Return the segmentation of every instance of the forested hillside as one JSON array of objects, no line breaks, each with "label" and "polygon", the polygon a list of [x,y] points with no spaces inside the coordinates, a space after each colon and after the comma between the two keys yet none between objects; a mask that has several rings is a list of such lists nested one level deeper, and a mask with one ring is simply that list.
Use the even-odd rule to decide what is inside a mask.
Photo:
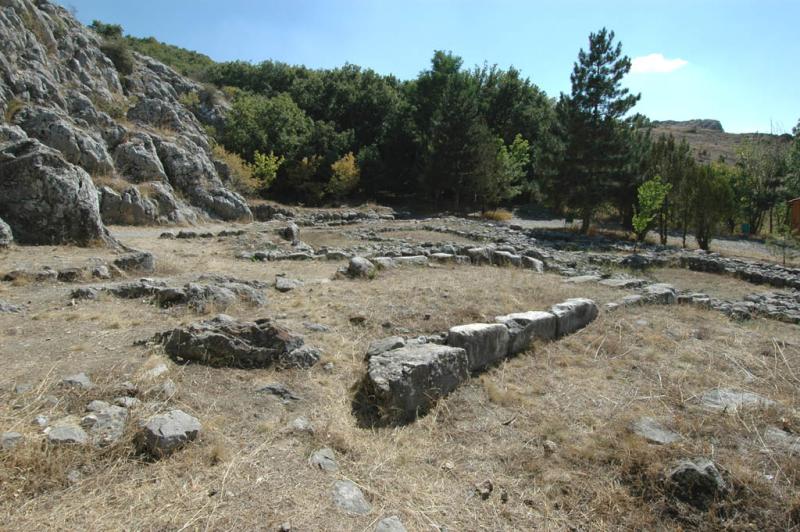
[{"label": "forested hillside", "polygon": [[[415,79],[402,80],[351,64],[333,69],[312,69],[269,60],[256,64],[238,61],[217,64],[205,56],[148,39],[124,38],[129,47],[160,59],[205,84],[205,90],[183,96],[182,103],[192,110],[223,99],[231,104],[225,120],[209,131],[218,142],[214,152],[233,168],[241,193],[311,204],[325,204],[357,199],[423,204],[435,208],[468,212],[532,202],[581,219],[584,231],[598,212],[616,215],[624,226],[633,228],[634,213],[641,211],[639,187],[659,176],[668,191],[645,225],[659,228],[663,239],[672,228],[687,233],[738,230],[743,222],[751,233],[760,233],[769,219],[773,228],[785,218],[784,199],[800,196],[797,164],[798,136],[731,135],[715,120],[652,123],[635,111],[639,95],[627,94],[623,80],[631,66],[614,34],[604,29],[590,36],[588,51],[581,50],[571,76],[572,91],[557,98],[549,96],[519,70],[488,65],[469,67],[453,52],[438,51]],[[93,27],[101,33],[122,36],[122,28],[96,22]]]}]

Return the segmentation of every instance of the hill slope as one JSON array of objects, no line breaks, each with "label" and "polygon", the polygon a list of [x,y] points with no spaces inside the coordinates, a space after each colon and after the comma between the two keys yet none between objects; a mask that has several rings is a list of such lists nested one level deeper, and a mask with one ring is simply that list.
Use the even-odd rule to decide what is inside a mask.
[{"label": "hill slope", "polygon": [[720,122],[716,120],[706,119],[697,119],[685,121],[653,121],[652,135],[654,139],[663,134],[667,135],[671,134],[678,140],[685,140],[689,143],[698,162],[705,163],[716,161],[721,159],[730,164],[736,161],[738,151],[745,142],[761,139],[768,139],[777,142],[787,142],[791,138],[787,135],[777,135],[754,133],[735,134],[725,132]]}]

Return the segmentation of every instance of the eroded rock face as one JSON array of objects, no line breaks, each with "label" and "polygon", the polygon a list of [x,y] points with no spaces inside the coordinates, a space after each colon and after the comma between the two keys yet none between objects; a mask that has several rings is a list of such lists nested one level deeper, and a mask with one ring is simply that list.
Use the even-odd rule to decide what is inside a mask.
[{"label": "eroded rock face", "polygon": [[0,248],[9,247],[13,242],[13,234],[9,225],[0,218]]},{"label": "eroded rock face", "polygon": [[[117,177],[136,183],[151,182],[174,187],[194,206],[214,217],[225,219],[252,219],[245,200],[225,187],[211,158],[211,145],[200,122],[222,126],[228,105],[222,97],[214,97],[199,84],[184,77],[157,61],[134,52],[132,72],[121,74],[101,49],[101,37],[78,22],[66,9],[45,1],[6,0],[0,13],[0,110],[11,123],[0,126],[0,142],[18,142],[30,137],[53,149],[66,161],[82,168],[90,175]],[[182,223],[193,220],[165,214],[185,209],[167,208],[158,200],[158,214],[168,222]],[[201,95],[200,104],[191,110],[181,103],[181,96],[193,93]],[[46,243],[60,243],[59,239],[41,234],[36,240]],[[127,217],[140,224],[141,215]],[[30,239],[21,235],[17,240],[26,244]],[[13,230],[17,220],[6,219]]]},{"label": "eroded rock face", "polygon": [[0,215],[11,228],[17,242],[24,244],[59,244],[72,243],[83,245],[111,241],[101,221],[97,191],[88,174],[81,168],[66,161],[60,153],[36,140],[30,139],[0,144]]},{"label": "eroded rock face", "polygon": [[264,367],[280,363],[297,350],[302,348],[304,342],[302,338],[273,323],[268,319],[262,319],[252,322],[236,320],[226,315],[219,315],[213,319],[196,323],[187,327],[180,327],[160,335],[157,338],[164,343],[166,353],[175,360],[195,362],[215,366],[226,366],[247,368]]},{"label": "eroded rock face", "polygon": [[434,405],[437,399],[448,394],[469,378],[469,361],[465,350],[457,347],[432,344],[415,344],[381,353],[370,358],[367,373],[354,400],[354,410],[362,425],[400,424],[410,422],[419,414],[424,414]]},{"label": "eroded rock face", "polygon": [[156,204],[143,196],[139,190],[134,186],[129,187],[120,194],[110,188],[105,186],[100,189],[101,198],[100,203],[102,220],[107,224],[132,225],[146,225],[155,223],[158,215],[158,208]]}]

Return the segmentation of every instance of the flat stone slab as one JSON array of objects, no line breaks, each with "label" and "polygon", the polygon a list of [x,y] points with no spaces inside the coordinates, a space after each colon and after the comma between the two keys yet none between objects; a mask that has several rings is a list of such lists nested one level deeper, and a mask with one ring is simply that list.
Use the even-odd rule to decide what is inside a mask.
[{"label": "flat stone slab", "polygon": [[671,444],[680,440],[681,436],[665,427],[656,420],[650,417],[643,417],[633,422],[630,427],[631,431],[652,443],[663,445]]},{"label": "flat stone slab", "polygon": [[556,316],[557,324],[557,338],[574,332],[583,328],[594,320],[599,315],[599,310],[595,302],[589,299],[579,298],[569,299],[562,303],[555,305],[551,308],[551,312]]},{"label": "flat stone slab", "polygon": [[420,414],[426,413],[440,397],[445,396],[469,378],[469,365],[466,350],[456,347],[425,343],[410,345],[374,356],[368,361],[368,372],[361,383],[353,405],[355,414],[364,425],[402,424],[412,421]]},{"label": "flat stone slab", "polygon": [[366,359],[368,360],[372,357],[386,352],[392,350],[404,347],[406,344],[406,340],[400,336],[393,336],[372,341],[369,345],[366,354]]},{"label": "flat stone slab", "polygon": [[527,350],[532,342],[536,339],[551,340],[556,337],[557,324],[555,315],[549,312],[539,311],[529,311],[531,312],[515,313],[496,317],[495,320],[509,328],[508,356]]},{"label": "flat stone slab", "polygon": [[630,278],[610,278],[608,279],[599,280],[599,284],[610,287],[615,288],[628,289],[637,288],[642,286],[648,282],[644,279]]},{"label": "flat stone slab", "polygon": [[479,370],[506,357],[508,353],[509,337],[509,330],[505,325],[497,323],[493,324],[485,324],[477,323],[452,327],[448,334],[447,345],[464,349],[468,358],[470,371]]},{"label": "flat stone slab", "polygon": [[644,288],[644,295],[648,302],[668,305],[677,303],[677,291],[673,286],[665,283],[659,283],[655,284],[649,285]]},{"label": "flat stone slab", "polygon": [[569,284],[578,284],[598,282],[601,280],[601,277],[597,275],[581,275],[567,278],[562,282]]},{"label": "flat stone slab", "polygon": [[198,419],[180,410],[176,409],[163,414],[154,415],[144,423],[141,430],[137,436],[137,442],[140,448],[158,458],[169,455],[190,441],[194,441],[198,436],[202,427]]},{"label": "flat stone slab", "polygon": [[313,467],[323,470],[323,471],[334,472],[338,470],[338,465],[335,458],[335,454],[333,450],[329,448],[322,448],[312,453],[309,459],[309,464]]},{"label": "flat stone slab", "polygon": [[335,482],[332,492],[333,500],[336,507],[345,512],[358,515],[364,515],[369,513],[372,509],[371,504],[367,501],[359,487],[349,480],[340,480]]},{"label": "flat stone slab", "polygon": [[734,412],[740,409],[753,408],[763,408],[776,404],[771,400],[751,392],[717,388],[705,392],[700,399],[701,405],[712,410],[722,410],[728,412]]}]

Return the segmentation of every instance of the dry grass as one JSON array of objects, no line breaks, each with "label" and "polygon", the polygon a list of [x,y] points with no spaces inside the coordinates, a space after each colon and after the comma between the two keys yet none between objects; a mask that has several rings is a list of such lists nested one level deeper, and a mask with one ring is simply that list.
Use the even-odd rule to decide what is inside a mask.
[{"label": "dry grass", "polygon": [[[287,521],[297,530],[371,530],[380,517],[398,514],[409,530],[432,530],[435,524],[453,530],[788,529],[798,521],[798,459],[764,439],[770,425],[799,430],[800,348],[796,326],[761,320],[740,324],[711,311],[681,307],[638,307],[603,315],[587,328],[558,342],[536,344],[531,350],[483,373],[442,401],[425,417],[403,428],[360,430],[351,414],[351,387],[364,375],[363,355],[369,340],[406,330],[407,335],[439,332],[454,324],[492,320],[496,314],[545,308],[568,297],[589,296],[601,303],[619,298],[623,292],[598,286],[562,284],[557,276],[496,267],[408,267],[382,271],[371,281],[333,280],[336,262],[258,263],[233,259],[236,248],[263,235],[253,232],[240,239],[159,240],[159,228],[116,229],[124,243],[156,253],[160,275],[178,285],[206,272],[271,282],[279,272],[306,281],[304,286],[286,294],[269,290],[269,307],[257,310],[239,305],[225,311],[240,318],[275,317],[324,351],[322,363],[309,370],[243,370],[173,365],[157,350],[133,342],[200,317],[185,308],[160,309],[144,302],[106,298],[67,306],[68,284],[4,285],[3,299],[30,307],[23,316],[0,315],[0,356],[4,357],[4,384],[30,382],[35,389],[21,396],[5,390],[0,398],[0,429],[25,433],[23,448],[0,455],[0,517],[6,529],[275,529]],[[199,417],[205,426],[201,440],[167,459],[150,463],[134,452],[130,433],[114,448],[47,448],[30,422],[35,415],[79,415],[89,400],[114,398],[113,385],[126,380],[140,381],[147,370],[165,362],[179,392],[163,407],[178,407]],[[676,458],[706,456],[719,464],[734,493],[711,511],[703,514],[674,501],[662,477]],[[777,401],[776,408],[727,414],[704,411],[697,397],[717,385],[750,390]],[[41,247],[12,250],[0,257],[0,270],[86,261],[83,249]],[[331,506],[332,482],[345,477],[360,485],[375,509],[366,517],[349,517]],[[646,443],[628,431],[629,422],[643,415],[656,417],[684,437],[678,444],[662,447]],[[87,393],[66,392],[55,385],[62,375],[86,370],[99,386]],[[729,279],[696,277],[689,272],[656,271],[658,279],[673,275],[675,284],[706,283],[708,291],[729,289]],[[308,455],[324,445],[335,450],[340,470],[327,474],[307,465]],[[258,383],[281,382],[302,398],[290,405],[254,390]],[[303,415],[316,427],[313,434],[293,434],[286,425]],[[339,234],[330,230],[304,230],[302,237],[319,245]],[[489,479],[495,487],[489,498],[481,501],[473,486]],[[306,332],[304,322],[325,323],[330,332]],[[362,326],[349,323],[355,314],[368,318]],[[72,470],[81,472],[76,484],[66,480]],[[554,453],[545,452],[544,440],[555,442]]]},{"label": "dry grass", "polygon": [[513,214],[509,211],[505,209],[496,209],[494,210],[484,211],[481,213],[481,217],[487,220],[498,221],[507,221],[513,218]]}]

